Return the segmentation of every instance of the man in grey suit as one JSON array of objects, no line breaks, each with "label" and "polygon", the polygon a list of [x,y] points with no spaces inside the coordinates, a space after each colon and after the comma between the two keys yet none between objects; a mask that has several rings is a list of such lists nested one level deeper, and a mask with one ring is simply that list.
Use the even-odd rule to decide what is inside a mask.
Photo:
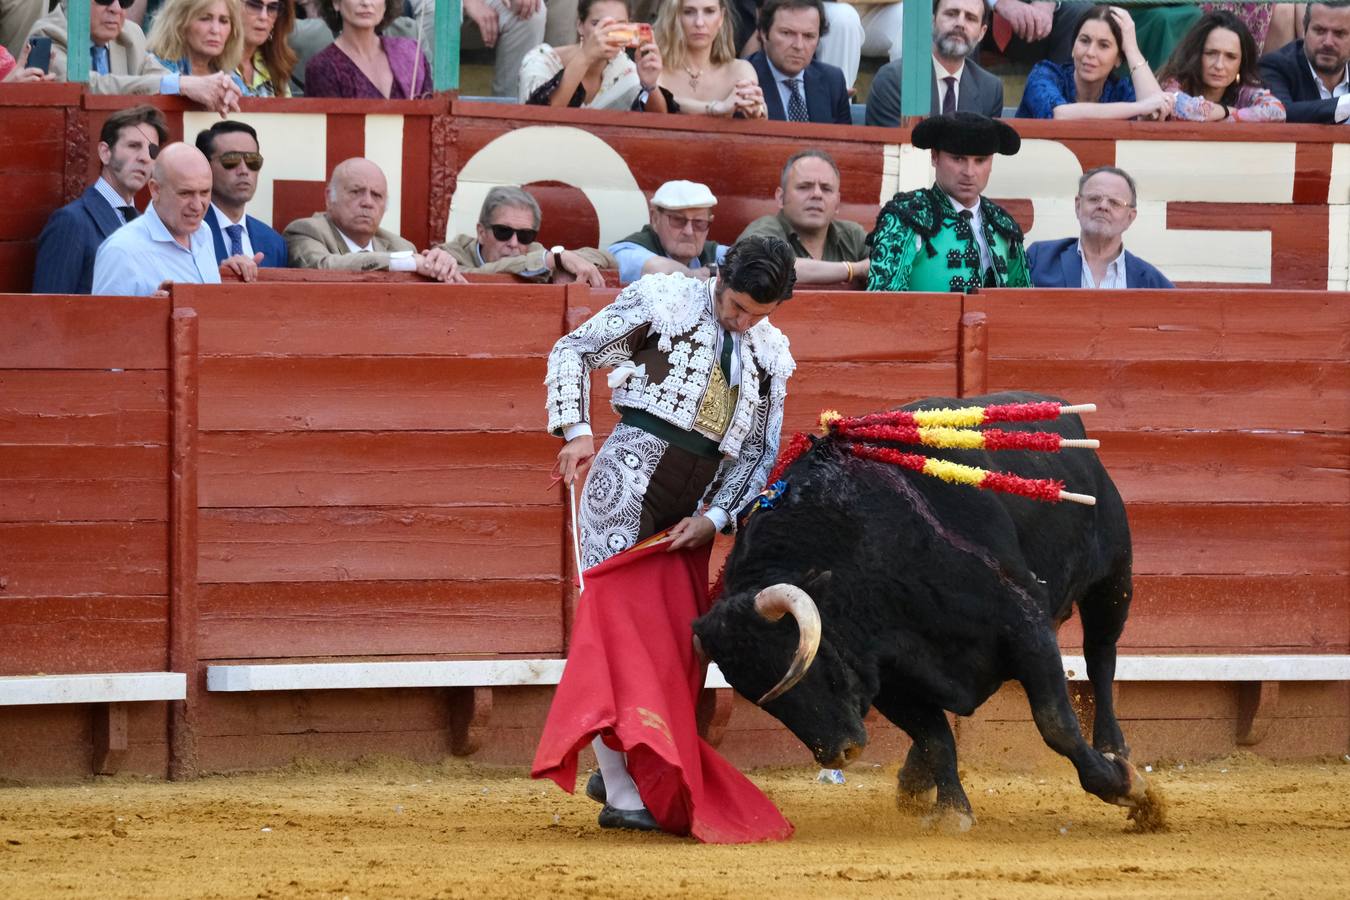
[{"label": "man in grey suit", "polygon": [[[979,45],[988,25],[988,11],[984,0],[935,0],[932,60],[934,65],[930,110],[934,115],[960,111],[976,112],[991,118],[1001,117],[1003,108],[1003,86],[1001,80],[967,58]],[[901,59],[880,68],[873,80],[867,101],[865,124],[879,126],[898,126],[901,118]]]}]

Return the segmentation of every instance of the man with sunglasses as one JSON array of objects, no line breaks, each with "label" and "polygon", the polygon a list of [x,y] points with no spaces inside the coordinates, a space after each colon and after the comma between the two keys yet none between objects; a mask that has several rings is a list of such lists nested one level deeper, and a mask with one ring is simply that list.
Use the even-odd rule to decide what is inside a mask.
[{"label": "man with sunglasses", "polygon": [[627,284],[652,273],[679,273],[706,280],[723,260],[729,247],[706,239],[713,219],[712,211],[718,201],[705,184],[681,180],[668,182],[659,187],[650,201],[650,222],[639,231],[609,246],[608,250],[618,261],[620,283]]},{"label": "man with sunglasses", "polygon": [[110,113],[102,127],[96,151],[102,166],[99,178],[78,199],[54,212],[38,238],[37,255],[32,289],[34,293],[59,294],[90,294],[93,279],[94,261],[100,245],[121,226],[139,216],[134,199],[150,178],[154,160],[168,136],[167,125],[161,112],[147,104]]},{"label": "man with sunglasses", "polygon": [[513,274],[532,281],[560,284],[577,281],[602,288],[605,282],[599,268],[617,268],[617,263],[608,253],[592,248],[579,248],[572,252],[559,245],[548,249],[536,242],[543,213],[534,197],[517,186],[497,186],[489,191],[483,202],[475,235],[461,234],[439,248],[454,257],[464,272],[483,274]]},{"label": "man with sunglasses", "polygon": [[285,267],[289,264],[287,246],[280,234],[263,222],[245,213],[245,206],[254,196],[263,162],[255,129],[245,123],[233,120],[223,120],[200,132],[196,139],[196,146],[211,164],[213,181],[211,206],[205,221],[211,231],[217,260],[223,262],[232,257],[240,256],[255,260],[260,267]]},{"label": "man with sunglasses", "polygon": [[[169,72],[155,56],[146,50],[146,38],[139,25],[127,20],[127,11],[135,0],[92,0],[90,7],[91,56],[89,73],[89,91],[96,94],[180,95],[223,116],[232,111],[237,111],[240,92],[230,73],[219,72],[204,76],[182,75]],[[51,12],[37,21],[29,36],[51,38],[49,71],[60,81],[67,78],[68,28],[66,2],[62,0]]]}]

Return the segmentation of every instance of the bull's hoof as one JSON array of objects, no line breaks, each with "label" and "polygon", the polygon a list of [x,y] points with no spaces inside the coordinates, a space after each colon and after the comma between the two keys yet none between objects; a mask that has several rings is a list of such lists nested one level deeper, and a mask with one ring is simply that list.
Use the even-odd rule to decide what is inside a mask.
[{"label": "bull's hoof", "polygon": [[924,830],[932,832],[938,832],[949,835],[963,834],[969,832],[975,824],[976,820],[973,812],[959,810],[952,807],[945,807],[936,809],[921,818],[920,823]]},{"label": "bull's hoof", "polygon": [[1115,797],[1108,798],[1110,802],[1133,809],[1138,807],[1146,798],[1148,784],[1140,773],[1128,760],[1109,752],[1103,754],[1103,757],[1113,762],[1124,774],[1126,781],[1126,789],[1124,793]]},{"label": "bull's hoof", "polygon": [[1111,802],[1130,808],[1129,818],[1136,832],[1151,833],[1166,830],[1166,803],[1160,790],[1155,786],[1148,783],[1129,761],[1109,753],[1103,755],[1123,768],[1128,780],[1128,785],[1124,795],[1112,799]]},{"label": "bull's hoof", "polygon": [[916,816],[920,816],[933,810],[936,796],[936,788],[934,787],[916,792],[909,792],[902,787],[897,790],[896,803],[897,809],[902,813]]}]

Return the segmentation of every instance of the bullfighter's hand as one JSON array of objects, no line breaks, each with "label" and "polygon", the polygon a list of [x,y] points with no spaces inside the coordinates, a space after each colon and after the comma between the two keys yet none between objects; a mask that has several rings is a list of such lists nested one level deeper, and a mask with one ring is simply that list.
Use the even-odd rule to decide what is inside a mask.
[{"label": "bullfighter's hand", "polygon": [[668,548],[668,552],[688,548],[699,547],[713,540],[716,532],[716,528],[712,520],[704,516],[700,515],[684,518],[670,529],[669,533],[673,539]]},{"label": "bullfighter's hand", "polygon": [[562,479],[564,483],[570,485],[586,471],[595,455],[593,435],[579,435],[566,443],[558,454],[558,461],[553,470],[553,477]]},{"label": "bullfighter's hand", "polygon": [[243,255],[232,256],[223,261],[221,265],[233,272],[244,282],[257,282],[259,265],[264,255],[260,252],[251,257]]}]

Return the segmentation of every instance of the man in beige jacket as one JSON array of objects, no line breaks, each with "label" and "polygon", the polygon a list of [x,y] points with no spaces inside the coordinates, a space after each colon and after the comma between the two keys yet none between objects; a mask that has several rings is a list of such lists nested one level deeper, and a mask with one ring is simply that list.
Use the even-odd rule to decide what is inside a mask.
[{"label": "man in beige jacket", "polygon": [[387,198],[387,181],[381,169],[369,159],[351,158],[335,166],[327,190],[327,211],[292,223],[284,230],[291,267],[364,271],[383,270],[416,272],[424,277],[446,282],[465,283],[455,259],[439,247],[418,253],[412,243],[378,226],[385,213]]},{"label": "man in beige jacket", "polygon": [[[146,48],[146,39],[141,27],[126,19],[127,12],[117,1],[105,5],[90,3],[91,51],[89,89],[94,94],[179,95],[224,115],[238,109],[239,90],[229,73],[219,72],[205,76],[181,75],[169,72]],[[52,43],[48,71],[61,81],[67,78],[68,25],[64,1],[34,24],[29,36],[49,38]]]},{"label": "man in beige jacket", "polygon": [[609,253],[593,248],[564,249],[560,244],[548,249],[536,240],[541,225],[541,210],[536,200],[520,187],[498,186],[490,190],[481,208],[475,235],[461,234],[439,247],[455,258],[463,271],[478,274],[513,274],[532,281],[560,284],[576,281],[599,287],[605,286],[599,268],[617,269],[617,263]]}]

